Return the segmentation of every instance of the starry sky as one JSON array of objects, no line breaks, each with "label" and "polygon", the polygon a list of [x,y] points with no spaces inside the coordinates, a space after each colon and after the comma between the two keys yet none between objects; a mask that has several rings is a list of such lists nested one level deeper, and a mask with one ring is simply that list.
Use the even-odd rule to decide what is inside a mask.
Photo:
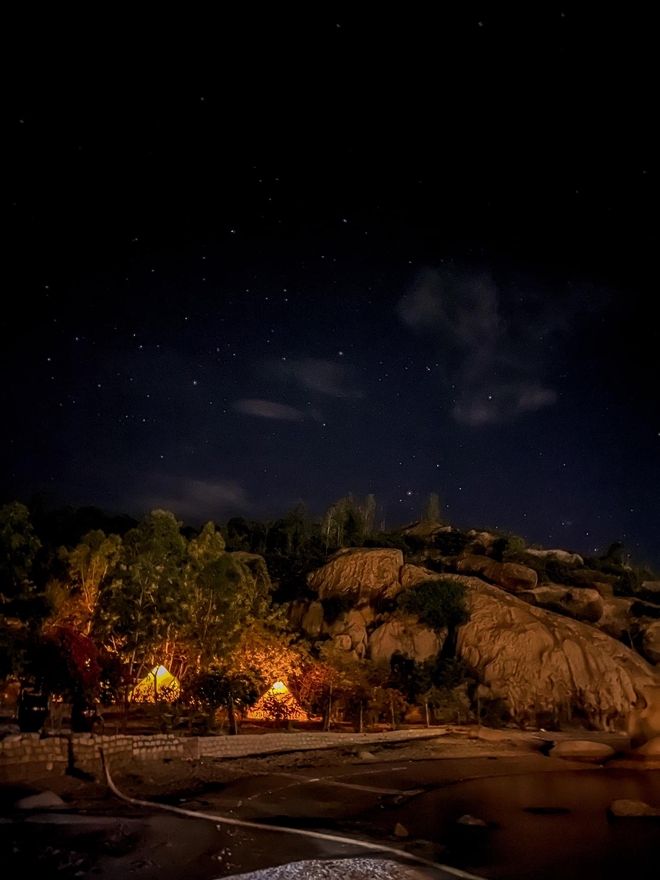
[{"label": "starry sky", "polygon": [[9,218],[2,334],[2,500],[40,495],[50,504],[91,505],[136,515],[164,506],[189,523],[234,516],[277,518],[302,498],[316,515],[342,494],[374,492],[387,527],[414,520],[431,490],[439,493],[448,519],[457,526],[494,526],[521,534],[529,540],[591,553],[621,539],[637,560],[660,564],[660,429],[656,261],[653,244],[657,143],[653,142],[650,25],[641,18],[591,17],[555,5],[521,18],[462,3],[459,12],[425,16],[255,13],[244,18],[129,21],[12,20],[6,169]]}]

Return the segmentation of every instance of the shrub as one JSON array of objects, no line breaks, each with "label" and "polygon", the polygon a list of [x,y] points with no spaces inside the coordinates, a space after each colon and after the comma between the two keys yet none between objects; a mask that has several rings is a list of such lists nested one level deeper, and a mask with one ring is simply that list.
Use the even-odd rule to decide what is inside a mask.
[{"label": "shrub", "polygon": [[468,537],[461,532],[456,531],[450,532],[441,532],[436,535],[433,542],[433,547],[443,555],[448,556],[454,556],[461,553],[470,541]]},{"label": "shrub", "polygon": [[501,728],[512,719],[506,701],[500,698],[491,698],[479,700],[479,721],[485,726],[493,728]]},{"label": "shrub", "polygon": [[453,629],[466,621],[468,616],[465,600],[466,589],[462,583],[447,578],[426,581],[399,594],[397,602],[399,608],[406,612],[417,616],[421,621],[437,631],[447,628]]},{"label": "shrub", "polygon": [[394,532],[380,532],[372,537],[368,538],[363,542],[363,546],[369,548],[386,548],[399,549],[404,553],[408,553],[410,548],[404,539],[402,535]]}]

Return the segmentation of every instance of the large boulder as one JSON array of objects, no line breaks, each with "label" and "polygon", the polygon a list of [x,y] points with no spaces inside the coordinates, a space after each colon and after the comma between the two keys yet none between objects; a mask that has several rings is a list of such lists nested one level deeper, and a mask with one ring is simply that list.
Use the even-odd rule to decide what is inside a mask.
[{"label": "large boulder", "polygon": [[603,613],[597,624],[599,629],[617,640],[622,640],[627,633],[628,644],[632,644],[632,632],[635,627],[631,618],[631,608],[635,600],[621,597],[614,597],[603,600]]},{"label": "large boulder", "polygon": [[534,589],[538,582],[538,576],[536,571],[526,566],[515,563],[501,563],[484,556],[469,555],[458,560],[456,564],[456,570],[462,574],[477,574],[507,591],[513,593],[517,593]]},{"label": "large boulder", "polygon": [[611,804],[609,810],[612,815],[619,818],[656,818],[660,817],[660,809],[641,801],[626,799],[616,799]]},{"label": "large boulder", "polygon": [[350,644],[350,648],[356,651],[359,657],[364,657],[366,653],[367,641],[367,622],[362,610],[358,609],[351,609],[349,612],[341,614],[328,628],[328,633],[332,638],[336,638],[340,636],[348,638]]},{"label": "large boulder", "polygon": [[593,581],[589,584],[589,588],[596,590],[600,594],[602,598],[606,600],[614,598],[614,589],[611,584],[600,581]]},{"label": "large boulder", "polygon": [[581,566],[584,564],[583,558],[578,554],[559,549],[536,550],[538,549],[525,548],[525,553],[544,559],[553,559],[564,563],[568,565]]},{"label": "large boulder", "polygon": [[344,597],[350,599],[354,604],[373,603],[378,599],[392,599],[401,591],[400,572],[404,562],[402,551],[395,549],[373,549],[358,548],[338,551],[323,567],[308,574],[308,586],[317,592],[321,600],[333,597]]},{"label": "large boulder", "polygon": [[660,677],[645,660],[629,648],[589,625],[533,606],[479,579],[452,575],[466,586],[466,600],[470,615],[468,622],[458,629],[458,654],[476,673],[481,683],[489,686],[493,697],[504,699],[514,719],[521,721],[534,721],[539,714],[564,715],[577,714],[599,730],[622,729],[645,740],[660,732]]},{"label": "large boulder", "polygon": [[420,663],[437,655],[441,649],[444,639],[436,632],[418,621],[416,617],[405,615],[398,617],[392,618],[380,626],[372,633],[368,643],[368,653],[371,660],[380,665],[388,666],[391,658],[394,653],[398,652]]},{"label": "large boulder", "polygon": [[642,646],[643,653],[647,660],[654,664],[660,664],[660,620],[656,620],[646,625],[643,629]]},{"label": "large boulder", "polygon": [[27,796],[19,800],[14,803],[14,808],[20,810],[62,809],[67,806],[60,796],[51,791],[47,790],[33,795]]},{"label": "large boulder", "polygon": [[302,628],[306,635],[314,638],[318,636],[321,632],[324,620],[324,610],[321,602],[315,601],[310,604],[302,619]]},{"label": "large boulder", "polygon": [[660,599],[660,581],[644,581],[641,586],[642,590],[646,590],[653,593],[657,593]]},{"label": "large boulder", "polygon": [[601,763],[614,756],[615,750],[609,745],[604,743],[587,740],[565,740],[556,744],[549,752],[549,757],[556,757],[590,763]]},{"label": "large boulder", "polygon": [[304,618],[310,603],[301,599],[297,599],[288,604],[287,615],[289,625],[293,631],[301,630]]},{"label": "large boulder", "polygon": [[420,566],[410,564],[406,564],[401,568],[400,579],[403,589],[407,589],[416,586],[421,583],[431,580],[438,580],[442,575],[430,569]]},{"label": "large boulder", "polygon": [[602,617],[604,609],[604,603],[602,597],[596,590],[582,587],[571,588],[555,584],[545,584],[528,591],[520,592],[519,597],[531,604],[587,622],[594,623]]},{"label": "large boulder", "polygon": [[486,531],[482,531],[470,530],[467,534],[471,540],[466,549],[471,553],[488,552],[492,549],[494,544],[498,540],[498,536]]},{"label": "large boulder", "polygon": [[451,526],[432,521],[421,521],[412,524],[403,529],[403,534],[416,537],[426,542],[430,542],[439,534],[450,533],[454,530]]},{"label": "large boulder", "polygon": [[476,575],[482,575],[494,562],[493,558],[483,555],[468,554],[457,560],[455,565],[456,571],[461,574]]}]

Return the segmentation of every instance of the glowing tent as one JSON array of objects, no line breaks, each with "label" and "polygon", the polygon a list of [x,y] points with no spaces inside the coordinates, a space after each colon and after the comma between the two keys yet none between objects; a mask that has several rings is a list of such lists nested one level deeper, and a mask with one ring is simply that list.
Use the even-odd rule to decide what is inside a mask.
[{"label": "glowing tent", "polygon": [[248,719],[259,720],[271,719],[276,720],[285,720],[308,721],[309,717],[289,690],[283,681],[277,681],[271,687],[248,712]]},{"label": "glowing tent", "polygon": [[133,689],[131,697],[132,702],[155,702],[159,700],[172,702],[180,696],[180,683],[164,666],[160,665],[152,669]]}]

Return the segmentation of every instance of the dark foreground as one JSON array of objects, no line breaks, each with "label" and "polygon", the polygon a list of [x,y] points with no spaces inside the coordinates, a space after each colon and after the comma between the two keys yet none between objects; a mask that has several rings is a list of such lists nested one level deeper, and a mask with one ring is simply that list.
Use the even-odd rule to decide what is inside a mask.
[{"label": "dark foreground", "polygon": [[[311,755],[293,764],[274,760],[257,772],[227,774],[195,771],[195,784],[187,788],[181,783],[193,775],[192,768],[172,766],[169,786],[145,773],[117,776],[116,783],[128,793],[201,812],[218,814],[218,822],[187,818],[156,809],[132,807],[110,796],[102,785],[76,780],[66,781],[67,810],[19,817],[8,805],[25,792],[4,790],[2,815],[12,822],[0,825],[2,877],[98,877],[104,880],[183,880],[220,878],[300,859],[330,859],[374,856],[352,845],[295,837],[284,833],[222,826],[221,815],[279,826],[310,829],[388,845],[495,880],[582,880],[654,876],[660,857],[660,823],[655,820],[613,820],[606,811],[613,798],[631,798],[660,806],[660,771],[606,770],[554,760],[537,754],[414,760],[404,751],[400,760],[390,750],[386,761],[360,762],[334,754],[316,762]],[[487,824],[467,825],[456,821],[467,813]],[[420,876],[447,877],[446,873],[419,866]]]}]

